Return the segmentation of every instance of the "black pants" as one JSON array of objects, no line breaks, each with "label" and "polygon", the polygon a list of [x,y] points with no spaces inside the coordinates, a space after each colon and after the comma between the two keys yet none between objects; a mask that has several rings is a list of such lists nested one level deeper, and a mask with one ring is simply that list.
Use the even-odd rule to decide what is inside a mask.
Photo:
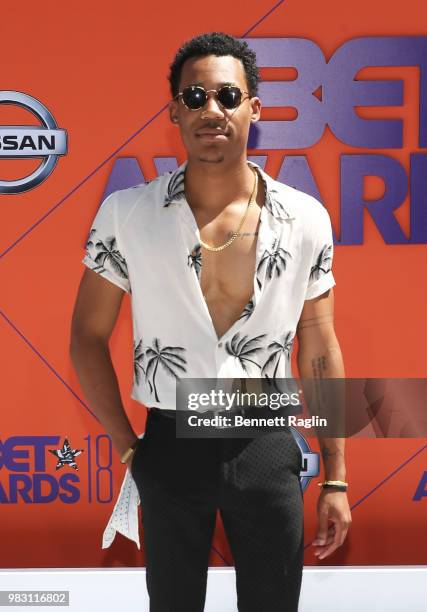
[{"label": "black pants", "polygon": [[300,593],[303,562],[303,496],[300,484],[301,453],[290,430],[269,432],[255,438],[193,439],[176,438],[176,424],[174,419],[149,411],[145,435],[139,444],[133,458],[131,470],[140,494],[146,564],[147,587],[150,599],[150,612],[203,612],[206,592],[208,563],[217,510],[219,510],[234,559],[239,612],[297,612]]}]

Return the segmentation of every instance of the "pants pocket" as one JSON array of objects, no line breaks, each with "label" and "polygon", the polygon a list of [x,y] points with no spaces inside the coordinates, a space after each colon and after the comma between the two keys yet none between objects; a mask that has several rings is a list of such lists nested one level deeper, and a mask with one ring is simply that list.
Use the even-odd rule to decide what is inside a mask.
[{"label": "pants pocket", "polygon": [[145,440],[145,435],[141,438],[140,438],[135,450],[132,456],[132,458],[130,466],[130,471],[133,478],[135,476],[134,475],[137,463],[139,453],[142,447]]}]

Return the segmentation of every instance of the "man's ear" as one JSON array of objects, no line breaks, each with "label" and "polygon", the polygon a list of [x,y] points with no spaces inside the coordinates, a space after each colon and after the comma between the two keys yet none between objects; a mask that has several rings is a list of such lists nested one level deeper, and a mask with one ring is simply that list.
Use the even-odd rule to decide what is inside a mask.
[{"label": "man's ear", "polygon": [[252,97],[250,101],[252,111],[251,114],[251,122],[256,122],[260,119],[261,111],[261,100],[257,97]]},{"label": "man's ear", "polygon": [[169,113],[170,119],[173,124],[177,125],[179,120],[178,117],[177,109],[177,105],[175,101],[171,101],[169,104]]}]

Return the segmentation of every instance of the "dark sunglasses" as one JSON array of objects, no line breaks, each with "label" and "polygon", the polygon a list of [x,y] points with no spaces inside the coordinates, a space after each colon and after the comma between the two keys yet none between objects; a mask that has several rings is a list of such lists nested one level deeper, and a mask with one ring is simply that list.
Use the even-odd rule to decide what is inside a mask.
[{"label": "dark sunglasses", "polygon": [[184,88],[175,98],[181,98],[183,103],[187,109],[195,111],[201,109],[207,102],[209,93],[214,91],[217,100],[222,107],[228,110],[236,108],[242,103],[243,94],[248,94],[248,92],[242,91],[238,86],[225,85],[218,89],[207,90],[203,87],[198,85],[192,85]]}]

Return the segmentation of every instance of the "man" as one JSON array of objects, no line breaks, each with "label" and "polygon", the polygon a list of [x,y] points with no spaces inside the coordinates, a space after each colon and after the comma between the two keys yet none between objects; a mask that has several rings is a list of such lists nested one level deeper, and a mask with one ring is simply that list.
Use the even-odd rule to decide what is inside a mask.
[{"label": "man", "polygon": [[[251,438],[176,438],[176,380],[183,378],[291,378],[290,359],[295,335],[299,340],[298,365],[300,376],[311,378],[315,369],[324,378],[344,377],[342,358],[333,325],[332,231],[328,212],[317,200],[272,178],[246,158],[249,127],[260,118],[261,102],[256,94],[259,77],[255,55],[244,42],[217,32],[197,36],[179,50],[171,66],[170,81],[172,97],[169,107],[171,123],[179,128],[189,158],[177,170],[145,184],[111,194],[101,206],[94,220],[84,262],[88,267],[82,279],[73,316],[71,353],[83,390],[135,480],[141,499],[150,612],[203,612],[209,554],[217,509],[221,516],[234,558],[239,612],[290,612],[298,609],[303,561],[303,503],[299,477],[302,456],[290,431],[275,431]],[[125,291],[132,296],[135,376],[132,397],[148,407],[146,430],[142,441],[137,438],[123,408],[107,344]],[[342,544],[351,520],[345,485],[321,488],[318,504],[319,525],[313,553],[323,560]],[[345,481],[343,439],[320,439],[326,480]]]}]

